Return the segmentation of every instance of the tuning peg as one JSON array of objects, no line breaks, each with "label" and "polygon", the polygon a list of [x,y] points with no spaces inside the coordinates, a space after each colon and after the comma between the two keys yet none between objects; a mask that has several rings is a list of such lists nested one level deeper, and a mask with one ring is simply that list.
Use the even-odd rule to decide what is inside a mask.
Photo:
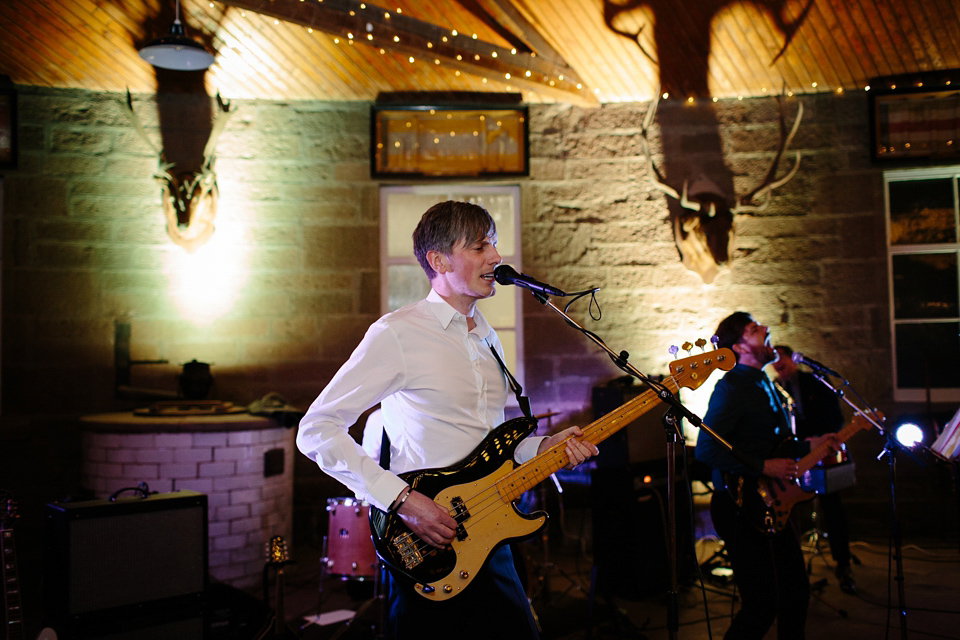
[{"label": "tuning peg", "polygon": [[682,348],[689,353],[690,353],[693,347],[693,344],[688,341],[683,343]]},{"label": "tuning peg", "polygon": [[671,345],[668,350],[670,354],[674,356],[676,358],[677,352],[678,354],[679,349],[680,348],[675,345]]},{"label": "tuning peg", "polygon": [[695,341],[695,345],[701,349],[703,352],[704,348],[707,343],[705,339],[701,338],[700,338]]},{"label": "tuning peg", "polygon": [[715,349],[717,349],[717,346],[719,342],[719,338],[717,335],[713,335],[712,337],[711,335],[710,341]]}]

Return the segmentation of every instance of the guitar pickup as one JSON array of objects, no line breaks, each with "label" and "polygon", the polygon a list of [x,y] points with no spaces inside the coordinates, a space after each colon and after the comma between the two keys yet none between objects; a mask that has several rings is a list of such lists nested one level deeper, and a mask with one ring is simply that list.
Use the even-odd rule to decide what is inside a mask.
[{"label": "guitar pickup", "polygon": [[423,561],[423,557],[421,553],[418,549],[412,535],[408,533],[395,537],[392,543],[400,560],[406,569],[411,569],[417,566]]},{"label": "guitar pickup", "polygon": [[467,537],[467,533],[463,523],[470,518],[470,514],[463,500],[458,496],[454,496],[451,501],[454,511],[454,515],[453,516],[458,525],[456,529],[456,536],[459,541],[464,541]]}]

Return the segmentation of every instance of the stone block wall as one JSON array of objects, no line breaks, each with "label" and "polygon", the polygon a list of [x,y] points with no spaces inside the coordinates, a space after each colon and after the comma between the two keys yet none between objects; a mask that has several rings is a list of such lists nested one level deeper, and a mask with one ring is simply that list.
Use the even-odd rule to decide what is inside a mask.
[{"label": "stone block wall", "polygon": [[[379,184],[369,177],[369,103],[233,101],[235,112],[218,144],[216,167],[221,196],[213,243],[233,250],[215,264],[224,276],[243,270],[244,280],[210,288],[209,299],[232,286],[229,307],[210,322],[197,322],[171,291],[192,272],[180,272],[183,251],[166,237],[158,184],[151,177],[158,160],[133,130],[118,94],[20,87],[20,166],[4,176],[3,247],[3,414],[79,414],[140,406],[115,395],[114,339],[117,323],[131,326],[130,358],[168,363],[133,365],[131,385],[175,391],[181,364],[194,359],[213,364],[214,397],[245,404],[272,390],[304,409],[379,315]],[[681,264],[673,238],[668,200],[649,178],[640,143],[640,125],[648,104],[609,104],[593,110],[560,103],[530,106],[530,177],[508,181],[522,185],[523,271],[570,291],[598,287],[599,317],[582,301],[573,307],[572,316],[646,373],[667,373],[670,345],[709,337],[719,320],[733,310],[746,309],[773,327],[774,336],[848,374],[852,385],[874,404],[893,413],[881,170],[870,163],[866,96],[822,94],[786,100],[788,116],[802,100],[806,112],[792,147],[803,155],[797,177],[776,191],[767,210],[737,218],[732,263],[709,285]],[[720,186],[741,195],[759,182],[776,149],[779,131],[774,99],[728,100],[691,110],[681,102],[662,102],[650,137],[655,159],[676,189],[695,171],[716,172]],[[537,411],[559,410],[555,425],[589,422],[591,388],[620,374],[608,357],[550,310],[525,297],[525,387]],[[157,105],[151,96],[134,96],[134,107],[151,138],[159,140]],[[167,134],[191,136],[201,127],[185,118]],[[711,385],[684,397],[703,411]],[[723,156],[704,154],[705,141],[716,139]],[[177,108],[178,98],[171,97],[163,108]]]}]

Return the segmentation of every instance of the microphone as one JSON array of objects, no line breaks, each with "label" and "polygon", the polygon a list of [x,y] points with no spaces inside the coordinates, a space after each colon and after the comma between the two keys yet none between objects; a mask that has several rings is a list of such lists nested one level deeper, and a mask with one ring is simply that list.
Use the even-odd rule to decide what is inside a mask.
[{"label": "microphone", "polygon": [[791,357],[794,363],[799,364],[804,364],[818,372],[837,377],[842,378],[841,375],[817,361],[807,357],[799,352],[794,352]]},{"label": "microphone", "polygon": [[513,268],[508,265],[500,264],[494,270],[494,275],[495,279],[499,284],[506,285],[510,284],[522,287],[543,295],[564,296],[568,295],[564,291],[541,282],[527,275],[516,272]]}]

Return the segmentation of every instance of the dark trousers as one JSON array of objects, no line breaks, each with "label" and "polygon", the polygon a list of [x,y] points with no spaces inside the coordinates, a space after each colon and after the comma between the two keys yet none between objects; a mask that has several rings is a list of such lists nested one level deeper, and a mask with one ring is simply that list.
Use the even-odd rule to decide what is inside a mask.
[{"label": "dark trousers", "polygon": [[831,554],[839,570],[849,566],[851,561],[851,554],[849,546],[849,533],[846,513],[839,492],[820,494],[818,498],[823,519],[822,528],[827,535]]},{"label": "dark trousers", "polygon": [[503,545],[493,553],[464,592],[448,600],[439,602],[430,601],[415,592],[409,580],[388,570],[385,582],[387,599],[386,639],[391,640],[421,640],[425,638],[451,638],[477,640],[537,640],[539,636],[531,607],[519,579],[509,546]]},{"label": "dark trousers", "polygon": [[711,516],[716,530],[724,542],[741,598],[742,604],[725,636],[725,640],[761,640],[776,619],[779,640],[802,640],[805,636],[804,630],[810,593],[803,555],[795,529],[789,526],[772,536],[762,533],[738,513],[736,505],[729,495],[721,489],[714,492],[711,502]]}]

